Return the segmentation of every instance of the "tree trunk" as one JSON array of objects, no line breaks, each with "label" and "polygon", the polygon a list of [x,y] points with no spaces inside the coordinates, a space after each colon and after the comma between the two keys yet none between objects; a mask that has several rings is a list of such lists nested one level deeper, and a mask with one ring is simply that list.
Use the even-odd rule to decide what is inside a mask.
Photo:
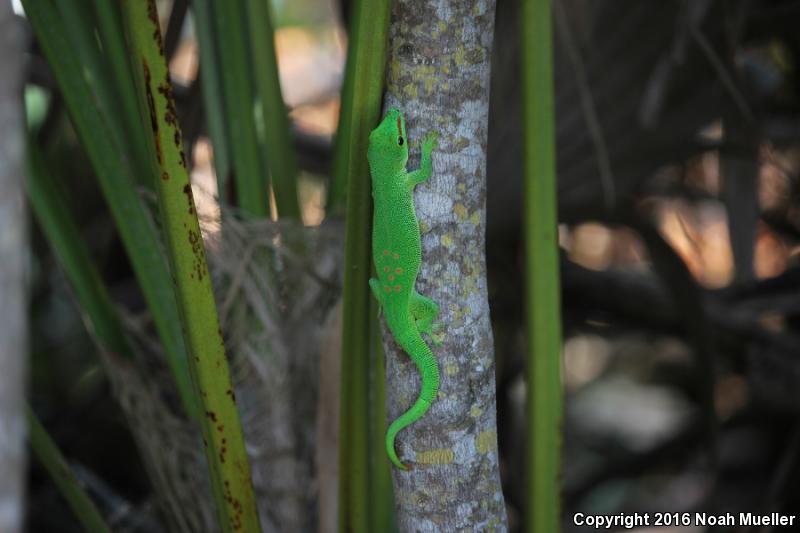
[{"label": "tree trunk", "polygon": [[[398,107],[405,114],[412,155],[408,169],[418,166],[420,141],[428,131],[439,132],[439,148],[433,152],[433,177],[416,188],[416,203],[422,238],[422,266],[416,289],[438,303],[443,345],[431,346],[439,364],[441,382],[438,397],[426,415],[399,434],[396,445],[400,458],[411,464],[411,471],[392,470],[399,530],[417,532],[506,530],[505,506],[500,483],[496,431],[495,366],[487,296],[484,247],[486,182],[486,159],[490,62],[495,5],[493,0],[397,0],[393,8],[390,33],[386,107]],[[419,371],[384,328],[387,359],[387,405],[389,420],[394,420],[412,404],[419,394]]]},{"label": "tree trunk", "polygon": [[22,30],[9,2],[1,2],[0,7],[0,53],[2,57],[3,73],[0,77],[0,532],[15,533],[22,530],[25,463],[25,445],[26,421],[24,413],[25,365],[27,354],[27,307],[26,288],[27,238],[24,206],[23,171],[24,139],[21,95],[22,85]]}]

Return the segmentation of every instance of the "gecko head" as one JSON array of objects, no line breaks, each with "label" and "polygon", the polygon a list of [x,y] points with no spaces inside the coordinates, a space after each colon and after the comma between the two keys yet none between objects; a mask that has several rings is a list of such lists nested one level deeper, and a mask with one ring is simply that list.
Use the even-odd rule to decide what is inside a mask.
[{"label": "gecko head", "polygon": [[408,157],[408,143],[404,115],[396,108],[389,109],[381,123],[369,134],[368,158],[372,167],[380,167],[400,171],[404,170]]}]

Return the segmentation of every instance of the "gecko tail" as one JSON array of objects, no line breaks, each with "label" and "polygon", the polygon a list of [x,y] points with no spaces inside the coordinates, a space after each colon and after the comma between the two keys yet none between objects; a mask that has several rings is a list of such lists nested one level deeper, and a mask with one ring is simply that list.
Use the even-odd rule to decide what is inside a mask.
[{"label": "gecko tail", "polygon": [[422,383],[420,393],[414,404],[404,413],[390,424],[386,434],[386,447],[389,458],[396,467],[403,470],[408,470],[407,466],[400,461],[396,454],[395,445],[396,436],[400,431],[423,417],[437,396],[439,385],[439,375],[438,366],[432,352],[416,330],[412,335],[405,339],[398,339],[398,342],[411,357],[420,371]]},{"label": "gecko tail", "polygon": [[386,450],[390,460],[398,469],[406,471],[410,469],[408,466],[401,462],[397,455],[394,444],[397,433],[403,428],[395,421],[389,428],[386,435]]},{"label": "gecko tail", "polygon": [[408,466],[401,462],[396,453],[395,444],[396,437],[399,432],[413,423],[423,416],[430,406],[429,402],[420,397],[408,411],[392,422],[387,431],[385,440],[387,453],[392,463],[398,468],[402,470],[409,470]]}]

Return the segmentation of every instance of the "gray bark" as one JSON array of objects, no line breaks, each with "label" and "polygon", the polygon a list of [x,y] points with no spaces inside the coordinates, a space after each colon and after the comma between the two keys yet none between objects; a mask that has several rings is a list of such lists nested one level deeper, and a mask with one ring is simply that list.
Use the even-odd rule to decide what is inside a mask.
[{"label": "gray bark", "polygon": [[[397,436],[398,455],[413,467],[407,472],[392,470],[399,530],[418,532],[451,531],[505,531],[507,526],[498,465],[495,395],[495,365],[488,307],[484,245],[485,230],[486,166],[490,62],[495,5],[493,0],[399,0],[394,3],[390,31],[386,107],[397,107],[405,113],[411,151],[410,170],[418,165],[420,141],[428,131],[439,132],[439,148],[433,152],[433,178],[416,188],[416,206],[421,228],[423,262],[416,289],[439,304],[443,346],[431,346],[440,366],[441,382],[438,398],[425,416]],[[419,393],[419,372],[384,328],[387,359],[387,409],[391,421],[411,405]]]},{"label": "gray bark", "polygon": [[26,287],[27,239],[24,204],[24,178],[23,169],[24,143],[21,93],[22,85],[22,55],[23,33],[9,2],[1,2],[0,7],[0,63],[3,71],[0,77],[0,532],[15,533],[22,530],[25,462],[25,446],[26,424],[24,412],[24,394],[26,378],[25,364],[27,353],[27,306]]}]

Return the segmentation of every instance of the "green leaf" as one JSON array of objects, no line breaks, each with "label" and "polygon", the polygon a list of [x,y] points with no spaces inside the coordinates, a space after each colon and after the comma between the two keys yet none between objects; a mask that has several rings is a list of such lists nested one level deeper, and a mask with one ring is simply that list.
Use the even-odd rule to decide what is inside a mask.
[{"label": "green leaf", "polygon": [[215,27],[220,61],[223,72],[221,76],[232,170],[236,186],[237,204],[245,214],[256,217],[268,217],[270,212],[268,190],[267,171],[262,165],[262,157],[266,157],[260,150],[255,121],[255,100],[253,92],[253,82],[248,69],[249,64],[247,28],[245,24],[246,13],[242,1],[214,2]]},{"label": "green leaf", "polygon": [[260,532],[259,520],[245,445],[206,259],[205,250],[193,197],[174,100],[164,53],[155,0],[123,0],[123,16],[131,44],[132,63],[140,68],[135,75],[140,97],[140,107],[146,110],[150,125],[148,142],[153,146],[160,177],[156,187],[167,254],[171,264],[186,345],[190,354],[189,365],[198,401],[204,414],[200,422],[220,529],[226,532],[241,531]]},{"label": "green leaf", "polygon": [[375,490],[370,475],[370,433],[369,429],[370,381],[370,295],[368,280],[370,272],[371,212],[370,180],[366,156],[369,133],[379,121],[388,35],[390,0],[368,1],[355,1],[353,14],[334,164],[333,188],[330,199],[333,208],[347,202],[345,238],[345,270],[343,296],[342,369],[341,378],[339,527],[341,531],[362,532],[370,531],[370,514]]},{"label": "green leaf", "polygon": [[201,81],[205,113],[213,149],[213,156],[218,188],[218,195],[221,201],[226,201],[227,185],[227,180],[231,169],[229,140],[227,136],[223,92],[221,84],[223,68],[220,60],[213,14],[210,0],[195,0],[190,4],[193,11],[199,51],[199,70],[198,75]]},{"label": "green leaf", "polygon": [[527,406],[528,434],[526,448],[526,531],[533,533],[554,533],[560,531],[561,427],[562,416],[561,355],[561,319],[556,189],[554,98],[553,92],[551,11],[549,0],[523,0],[521,6],[521,50],[524,172],[524,205],[526,276],[526,315],[528,386]]},{"label": "green leaf", "polygon": [[154,321],[156,329],[163,344],[169,366],[185,408],[192,416],[196,414],[184,347],[170,273],[166,262],[163,257],[158,232],[136,189],[136,170],[128,151],[122,126],[114,120],[116,116],[108,94],[108,87],[101,82],[103,76],[92,45],[93,31],[89,26],[80,30],[71,26],[85,23],[76,14],[62,18],[53,0],[23,0],[25,11],[33,27],[40,45],[56,78],[74,126],[87,152]]},{"label": "green leaf", "polygon": [[281,91],[274,42],[274,34],[268,0],[248,0],[248,13],[250,45],[258,104],[257,118],[260,118],[259,139],[261,143],[261,152],[265,157],[265,168],[269,169],[272,187],[279,217],[300,219],[300,210],[297,193],[297,170],[295,156],[290,137],[288,118]]}]

